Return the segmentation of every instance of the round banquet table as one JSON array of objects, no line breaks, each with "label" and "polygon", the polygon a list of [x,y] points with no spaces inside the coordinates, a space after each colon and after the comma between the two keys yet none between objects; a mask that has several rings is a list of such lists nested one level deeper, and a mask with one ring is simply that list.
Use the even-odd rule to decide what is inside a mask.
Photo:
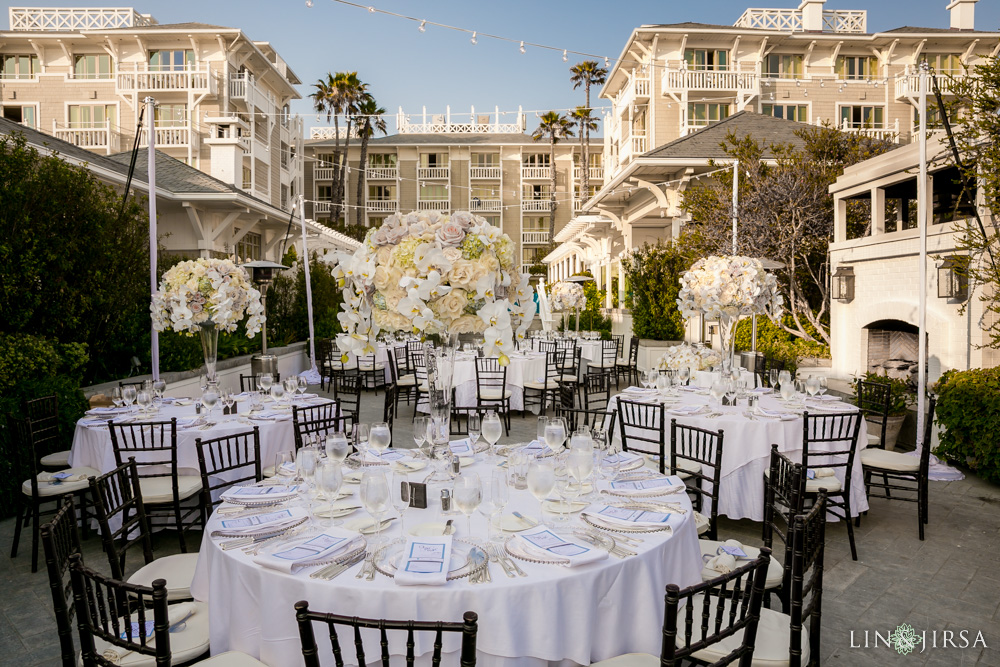
[{"label": "round banquet table", "polygon": [[[507,366],[506,388],[511,391],[510,409],[519,411],[524,409],[523,391],[525,382],[544,382],[546,361],[544,353],[528,352],[509,354],[510,362]],[[477,403],[476,357],[475,353],[460,352],[456,354],[453,381],[455,389],[455,406],[460,407],[475,407]],[[424,401],[418,409],[423,412],[429,411],[427,405]]]},{"label": "round banquet table", "polygon": [[[241,650],[270,665],[301,665],[301,648],[293,607],[298,600],[307,600],[312,610],[372,618],[460,621],[467,610],[479,614],[478,664],[485,666],[585,665],[631,651],[659,654],[662,635],[663,591],[669,582],[684,587],[701,581],[702,560],[688,495],[682,493],[666,497],[689,508],[677,531],[644,534],[636,555],[623,560],[616,557],[572,568],[516,561],[528,577],[507,578],[498,564],[491,562],[492,583],[470,584],[466,578],[449,582],[443,586],[399,586],[379,573],[373,581],[355,578],[360,563],[329,582],[308,577],[318,567],[306,568],[293,575],[261,567],[239,549],[223,551],[211,533],[221,519],[213,515],[204,536],[191,593],[196,600],[209,602],[212,653]],[[512,489],[505,515],[515,510],[537,518],[539,504],[528,492]],[[406,527],[440,518],[438,509],[407,510]],[[460,638],[449,634],[444,637],[445,664],[457,664]],[[315,629],[324,666],[333,663],[329,639],[324,629]],[[432,636],[417,635],[418,664],[429,664]],[[390,634],[390,650],[397,658],[405,653],[405,633]],[[473,538],[482,539],[488,527],[485,516],[473,515]],[[373,632],[365,638],[366,655],[378,656],[378,634]],[[469,468],[488,481],[491,467],[483,460]],[[454,517],[458,538],[468,537],[464,515]],[[399,537],[400,523],[397,519],[385,530],[389,538]],[[357,501],[358,485],[343,484]],[[352,648],[345,648],[345,659],[355,660]],[[343,520],[368,515],[361,509]],[[410,477],[423,480],[423,471]]]},{"label": "round banquet table", "polygon": [[[718,513],[733,519],[747,518],[760,522],[764,515],[764,494],[763,473],[769,468],[771,445],[777,443],[779,451],[795,461],[801,461],[803,426],[804,419],[801,406],[793,418],[777,419],[755,416],[752,420],[745,415],[748,409],[744,400],[736,407],[722,407],[706,393],[681,391],[679,397],[669,399],[666,405],[665,452],[669,457],[670,447],[669,420],[676,419],[677,423],[715,431],[724,430],[721,486]],[[862,417],[852,475],[850,495],[852,513],[856,515],[868,509],[861,463],[860,450],[867,446],[866,422]],[[792,411],[775,396],[764,394],[759,398],[759,406],[766,411]],[[707,406],[703,413],[691,416],[672,414],[671,408],[698,404]],[[843,443],[814,443],[813,452],[843,450]],[[805,408],[812,414],[829,414],[809,400]],[[843,485],[846,467],[837,467],[834,472]],[[620,394],[610,398],[608,409],[615,412]],[[620,443],[620,427],[615,425],[614,441]],[[648,400],[635,397],[624,396],[625,400]],[[829,401],[834,405],[850,407],[841,402]],[[817,459],[809,458],[817,463],[828,462],[821,458]],[[723,413],[717,417],[709,417],[714,413]]]},{"label": "round banquet table", "polygon": [[[294,440],[291,409],[273,410],[273,403],[265,401],[261,419],[248,417],[249,403],[245,400],[237,403],[237,415],[222,416],[222,407],[217,405],[208,421],[215,425],[205,430],[199,426],[183,427],[180,423],[196,416],[193,403],[185,405],[163,404],[152,417],[142,417],[141,421],[163,421],[177,418],[179,422],[177,430],[177,455],[179,471],[183,474],[198,474],[199,468],[195,439],[205,440],[249,430],[254,426],[259,426],[262,468],[274,465],[276,453],[294,450]],[[69,461],[71,466],[87,466],[105,473],[116,468],[114,452],[107,425],[93,425],[94,420],[111,418],[88,415],[77,422]],[[295,405],[303,407],[332,402],[324,398],[296,399]],[[229,471],[219,478],[227,482],[226,475],[238,477],[241,471]],[[145,459],[142,451],[131,453],[140,464]],[[154,452],[153,460],[163,459],[163,452]],[[137,410],[129,416],[137,417]]]}]

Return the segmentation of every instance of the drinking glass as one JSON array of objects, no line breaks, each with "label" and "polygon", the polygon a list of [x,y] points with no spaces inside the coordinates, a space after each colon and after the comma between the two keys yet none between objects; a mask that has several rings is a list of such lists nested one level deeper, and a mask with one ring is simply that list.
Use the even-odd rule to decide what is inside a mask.
[{"label": "drinking glass", "polygon": [[659,372],[655,369],[650,369],[646,375],[646,388],[649,389],[653,387],[656,383],[659,376]]},{"label": "drinking glass", "polygon": [[570,439],[570,447],[571,451],[584,451],[590,454],[594,448],[594,441],[589,428],[584,427],[574,432]]},{"label": "drinking glass", "polygon": [[226,390],[222,392],[220,399],[223,405],[227,410],[232,408],[232,407],[235,402],[235,397],[230,390]]},{"label": "drinking glass", "polygon": [[655,383],[657,389],[661,395],[666,393],[666,391],[669,386],[669,382],[667,377],[665,373],[659,373],[656,378]]},{"label": "drinking glass", "polygon": [[570,478],[576,482],[576,489],[569,487],[567,489],[574,495],[570,500],[578,498],[584,491],[584,485],[593,473],[594,467],[594,459],[590,451],[578,450],[571,450],[567,458],[567,471]]},{"label": "drinking glass", "polygon": [[528,491],[539,501],[539,515],[541,518],[542,512],[542,508],[541,503],[553,490],[555,483],[555,471],[553,465],[543,459],[536,459],[530,456],[528,465],[527,480]]},{"label": "drinking glass", "polygon": [[341,463],[345,460],[349,453],[350,449],[348,438],[343,431],[337,430],[338,431],[329,432],[326,437],[325,446],[327,457]]},{"label": "drinking glass", "polygon": [[146,414],[148,411],[152,402],[152,396],[150,392],[145,389],[139,390],[136,395],[136,403],[139,407],[142,414]]},{"label": "drinking glass", "polygon": [[819,387],[819,391],[818,389],[820,395],[825,395],[828,389],[828,378],[825,376],[820,376],[818,379]]},{"label": "drinking glass", "polygon": [[819,393],[820,385],[819,378],[815,376],[811,375],[805,380],[805,387],[806,391],[810,397],[814,397]]},{"label": "drinking glass", "polygon": [[281,399],[284,397],[285,393],[284,387],[280,384],[271,384],[269,391],[270,395],[276,405],[280,405]]},{"label": "drinking glass", "polygon": [[133,403],[136,399],[137,393],[135,386],[127,386],[122,389],[122,398],[125,405],[131,412],[131,407]]},{"label": "drinking glass", "polygon": [[355,447],[363,459],[368,449],[370,433],[369,425],[362,423],[352,425],[352,441]]},{"label": "drinking glass", "polygon": [[482,422],[482,434],[485,440],[489,443],[491,454],[495,459],[495,445],[502,435],[503,426],[499,416],[493,411],[488,411]]},{"label": "drinking glass", "polygon": [[721,381],[714,381],[710,388],[710,393],[713,398],[718,402],[721,408],[721,400],[726,393],[726,385]]},{"label": "drinking glass", "polygon": [[536,437],[539,442],[544,442],[545,438],[545,430],[549,420],[549,416],[539,416],[537,419],[537,426]]},{"label": "drinking glass", "polygon": [[294,469],[291,470],[285,465],[294,462],[293,453],[288,451],[283,452],[278,452],[275,456],[275,476],[281,478],[289,478],[293,477],[295,473]]},{"label": "drinking glass", "polygon": [[779,378],[779,371],[775,368],[770,368],[769,371],[769,385],[772,389],[778,386]]},{"label": "drinking glass", "polygon": [[384,472],[377,469],[366,469],[362,475],[359,493],[362,504],[366,510],[372,517],[375,524],[375,533],[374,544],[379,544],[381,540],[381,531],[382,517],[390,505],[390,494],[387,480]]},{"label": "drinking glass", "polygon": [[545,443],[553,453],[557,453],[561,450],[566,438],[566,428],[564,419],[559,417],[550,419],[545,428]]},{"label": "drinking glass", "polygon": [[153,380],[152,388],[153,386],[154,396],[158,404],[162,404],[163,396],[167,385],[165,381],[159,379],[154,381]]},{"label": "drinking glass", "polygon": [[602,478],[608,480],[614,480],[619,473],[621,464],[619,455],[621,450],[620,444],[616,444],[609,435],[605,454],[601,459],[598,471]]},{"label": "drinking glass", "polygon": [[301,376],[297,376],[296,381],[296,390],[299,395],[304,394],[307,388],[307,381],[305,377]]},{"label": "drinking glass", "polygon": [[726,390],[725,391],[725,396],[731,405],[733,405],[737,396],[738,392],[738,382],[731,379],[725,383]]},{"label": "drinking glass", "polygon": [[423,446],[427,439],[427,426],[429,419],[426,417],[421,416],[415,418],[413,424],[413,430],[412,437],[417,448],[423,451]]},{"label": "drinking glass", "polygon": [[502,470],[494,470],[491,476],[488,495],[490,502],[490,526],[489,537],[491,541],[498,542],[503,541],[501,521],[504,510],[509,501],[510,491],[507,476]]},{"label": "drinking glass", "polygon": [[316,468],[315,476],[318,493],[328,501],[330,514],[329,518],[320,524],[327,526],[339,525],[341,522],[333,518],[333,503],[337,500],[338,494],[343,483],[343,472],[341,463],[328,459]]},{"label": "drinking glass", "polygon": [[220,400],[219,388],[210,382],[208,386],[202,394],[202,401],[207,409],[207,416],[210,416],[215,406]]},{"label": "drinking glass", "polygon": [[124,402],[122,391],[121,387],[114,387],[111,391],[111,399],[115,407],[121,407]]},{"label": "drinking glass", "polygon": [[262,404],[262,396],[260,391],[254,390],[249,393],[250,412],[257,412],[261,410]]},{"label": "drinking glass", "polygon": [[384,422],[378,422],[371,425],[369,436],[369,442],[372,448],[377,452],[377,456],[381,458],[382,454],[389,446],[391,442],[391,432],[388,423]]},{"label": "drinking glass", "polygon": [[791,381],[792,377],[790,372],[786,370],[781,370],[779,373],[778,380],[779,384],[785,382]]},{"label": "drinking glass", "polygon": [[400,518],[400,535],[405,537],[405,510],[409,508],[410,504],[410,485],[407,474],[404,471],[392,471],[391,482],[391,501]]},{"label": "drinking glass", "polygon": [[481,420],[478,413],[470,413],[468,416],[468,436],[471,448],[475,451],[475,446],[479,439],[481,430]]},{"label": "drinking glass", "polygon": [[787,402],[791,400],[796,395],[794,384],[789,380],[780,383],[780,395],[783,400]]},{"label": "drinking glass", "polygon": [[289,377],[282,381],[282,385],[289,400],[294,397],[297,387],[297,380],[295,376]]},{"label": "drinking glass", "polygon": [[678,370],[678,375],[680,382],[686,386],[691,376],[690,368],[686,367],[683,367]]},{"label": "drinking glass", "polygon": [[482,483],[477,473],[468,472],[459,476],[455,481],[453,492],[454,501],[457,507],[467,517],[467,536],[472,537],[471,522],[471,517],[482,501],[483,492]]},{"label": "drinking glass", "polygon": [[273,378],[270,373],[264,373],[259,376],[258,384],[261,390],[266,392],[269,391],[273,383]]}]

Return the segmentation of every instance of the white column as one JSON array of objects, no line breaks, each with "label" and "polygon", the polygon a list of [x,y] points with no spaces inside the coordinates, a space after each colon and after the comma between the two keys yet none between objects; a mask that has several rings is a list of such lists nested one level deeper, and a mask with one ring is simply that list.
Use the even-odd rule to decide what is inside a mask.
[{"label": "white column", "polygon": [[604,267],[605,285],[605,308],[610,309],[613,307],[612,283],[612,269],[610,260],[608,260]]}]

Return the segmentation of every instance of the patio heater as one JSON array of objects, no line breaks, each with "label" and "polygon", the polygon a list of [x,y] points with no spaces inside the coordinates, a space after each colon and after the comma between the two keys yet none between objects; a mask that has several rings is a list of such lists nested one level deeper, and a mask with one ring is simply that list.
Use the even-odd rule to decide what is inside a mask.
[{"label": "patio heater", "polygon": [[277,377],[278,370],[277,357],[267,354],[266,296],[268,289],[273,281],[277,271],[289,268],[281,264],[265,260],[257,260],[251,262],[247,262],[242,265],[250,274],[251,281],[257,285],[261,294],[261,303],[264,310],[265,322],[261,329],[262,339],[262,350],[260,354],[251,356],[251,374],[255,376],[264,373],[270,373],[273,377]]}]

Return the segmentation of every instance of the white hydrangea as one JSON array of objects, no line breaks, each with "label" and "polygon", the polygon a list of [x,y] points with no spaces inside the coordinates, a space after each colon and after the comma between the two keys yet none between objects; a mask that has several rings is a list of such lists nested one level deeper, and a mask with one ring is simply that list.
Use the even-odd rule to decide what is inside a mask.
[{"label": "white hydrangea", "polygon": [[260,331],[266,319],[258,290],[254,288],[245,270],[230,259],[202,259],[182,261],[164,273],[158,290],[152,297],[150,309],[154,328],[158,331],[169,329],[180,332],[197,332],[204,323],[211,321],[222,331],[234,332],[242,320],[247,317],[246,326],[247,336],[252,337]]}]

